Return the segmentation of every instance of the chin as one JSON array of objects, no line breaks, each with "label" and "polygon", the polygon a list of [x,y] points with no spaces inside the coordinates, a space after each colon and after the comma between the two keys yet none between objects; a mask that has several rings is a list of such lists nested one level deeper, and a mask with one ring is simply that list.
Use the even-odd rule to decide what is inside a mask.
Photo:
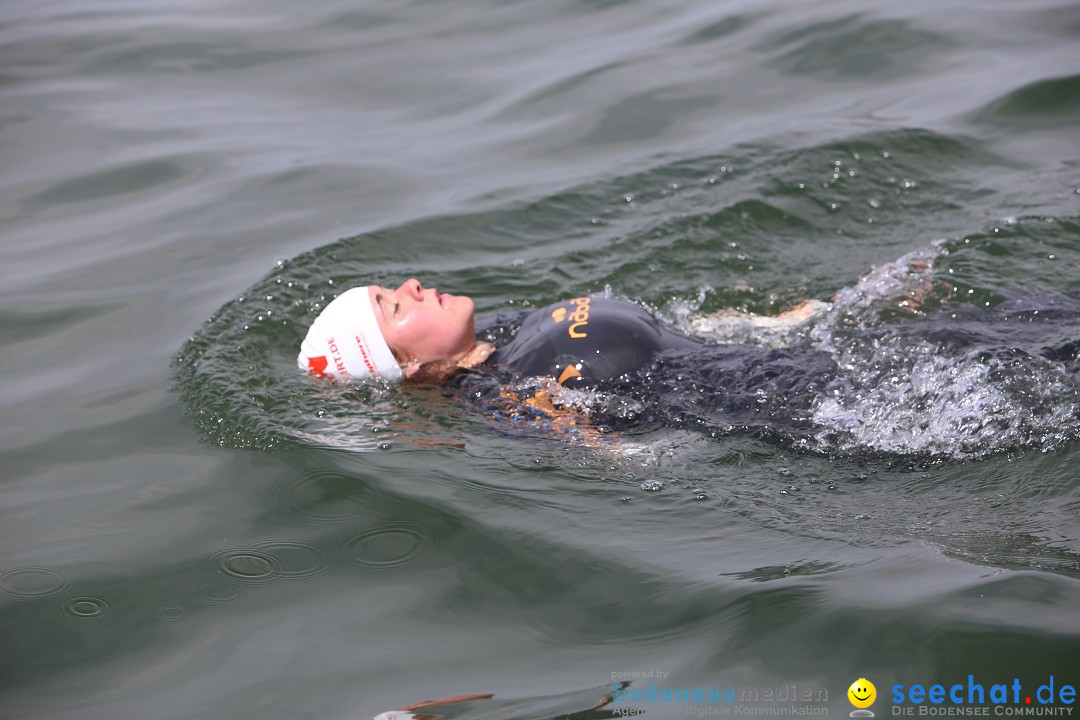
[{"label": "chin", "polygon": [[451,308],[453,312],[463,318],[463,322],[470,327],[473,327],[475,307],[473,300],[466,296],[457,296]]}]

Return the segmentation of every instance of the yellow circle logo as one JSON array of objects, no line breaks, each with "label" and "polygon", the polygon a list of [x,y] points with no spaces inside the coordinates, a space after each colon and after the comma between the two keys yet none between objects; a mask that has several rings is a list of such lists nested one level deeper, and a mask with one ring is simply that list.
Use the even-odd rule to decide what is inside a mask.
[{"label": "yellow circle logo", "polygon": [[850,685],[847,693],[849,700],[854,707],[859,708],[866,708],[872,705],[876,698],[876,688],[871,682],[864,678],[860,678]]}]

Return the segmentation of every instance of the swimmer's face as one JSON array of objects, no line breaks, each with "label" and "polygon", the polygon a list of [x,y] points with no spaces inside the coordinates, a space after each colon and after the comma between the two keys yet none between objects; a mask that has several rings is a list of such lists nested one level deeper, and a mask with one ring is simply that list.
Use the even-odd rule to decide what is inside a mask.
[{"label": "swimmer's face", "polygon": [[370,285],[369,294],[376,317],[385,340],[399,360],[407,365],[404,370],[407,377],[412,377],[420,367],[429,364],[454,364],[466,355],[476,344],[474,324],[474,304],[470,297],[441,294],[433,288],[424,288],[417,279],[410,279],[394,290]]}]

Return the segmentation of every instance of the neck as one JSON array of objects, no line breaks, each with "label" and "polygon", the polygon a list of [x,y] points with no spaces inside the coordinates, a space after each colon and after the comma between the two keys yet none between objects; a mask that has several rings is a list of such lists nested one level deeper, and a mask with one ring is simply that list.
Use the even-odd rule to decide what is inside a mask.
[{"label": "neck", "polygon": [[485,342],[476,344],[457,359],[449,359],[445,361],[425,363],[412,370],[405,370],[406,376],[409,380],[422,383],[438,384],[458,370],[475,367],[486,361],[495,350],[495,345]]},{"label": "neck", "polygon": [[464,368],[470,368],[481,364],[486,361],[495,350],[495,346],[492,343],[482,342],[474,345],[462,358],[457,361],[457,367]]}]

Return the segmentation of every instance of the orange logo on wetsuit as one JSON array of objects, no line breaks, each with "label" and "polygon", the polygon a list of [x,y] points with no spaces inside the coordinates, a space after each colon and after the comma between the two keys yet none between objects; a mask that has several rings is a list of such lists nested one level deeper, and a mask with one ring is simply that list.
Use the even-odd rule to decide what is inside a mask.
[{"label": "orange logo on wetsuit", "polygon": [[569,379],[582,377],[578,367],[571,364],[572,365],[567,365],[560,375],[557,381],[559,384],[563,384]]},{"label": "orange logo on wetsuit", "polygon": [[583,338],[588,335],[583,329],[588,323],[590,308],[590,298],[586,297],[570,299],[569,303],[575,306],[572,312],[567,317],[567,308],[563,307],[556,308],[551,314],[553,321],[559,323],[569,318],[570,324],[568,331],[570,338]]}]

